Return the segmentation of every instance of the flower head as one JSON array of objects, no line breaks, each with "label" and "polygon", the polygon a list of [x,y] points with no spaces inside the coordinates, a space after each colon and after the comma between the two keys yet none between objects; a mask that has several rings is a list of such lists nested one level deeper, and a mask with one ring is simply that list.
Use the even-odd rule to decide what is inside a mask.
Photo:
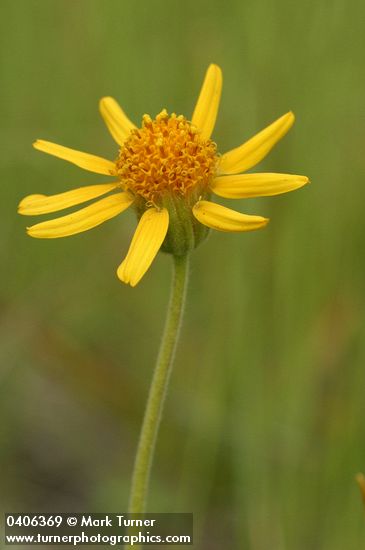
[{"label": "flower head", "polygon": [[68,161],[86,170],[113,177],[114,182],[87,186],[51,196],[37,194],[25,197],[19,204],[19,213],[26,215],[49,214],[93,200],[97,200],[77,211],[27,228],[28,235],[38,238],[55,238],[68,236],[88,230],[119,214],[133,205],[139,221],[128,252],[117,271],[120,280],[134,287],[146,272],[160,249],[178,256],[185,254],[205,238],[209,228],[231,232],[251,231],[265,226],[269,220],[260,216],[245,215],[210,201],[211,194],[229,198],[243,198],[274,195],[297,189],[309,181],[305,176],[271,173],[241,174],[261,161],[290,128],[295,120],[292,112],[287,113],[242,145],[220,156],[211,137],[217,115],[222,85],[221,69],[213,63],[208,69],[191,121],[181,115],[169,114],[164,110],[153,119],[148,115],[143,115],[141,127],[137,128],[127,117],[116,101],[110,97],[104,97],[100,102],[100,112],[111,134],[119,146],[118,155],[114,161],[74,150],[46,141],[38,140],[33,144],[36,149]]}]

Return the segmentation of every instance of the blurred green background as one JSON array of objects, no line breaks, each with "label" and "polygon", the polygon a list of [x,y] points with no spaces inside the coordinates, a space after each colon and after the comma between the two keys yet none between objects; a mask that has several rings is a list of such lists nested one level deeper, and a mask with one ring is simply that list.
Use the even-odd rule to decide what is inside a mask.
[{"label": "blurred green background", "polygon": [[308,0],[297,4],[288,0],[169,1],[77,0],[2,0],[1,34],[2,230],[1,338],[0,431],[1,506],[7,511],[122,511],[126,509],[133,458],[168,298],[171,260],[162,253],[136,290],[119,283],[114,271],[126,252],[135,224],[132,211],[73,239],[31,240],[23,231],[30,220],[16,215],[17,202],[27,193],[53,193],[108,180],[32,150],[31,143],[38,137],[114,159],[116,148],[97,111],[99,97],[112,94],[137,124],[144,112],[154,115],[163,108],[190,116],[208,63],[217,62],[224,71],[224,90],[214,137],[222,153],[239,144],[291,108],[298,118],[292,131],[255,170],[307,174],[313,183],[298,192],[278,197],[233,203],[241,211],[269,216],[272,222],[265,231],[240,235],[214,233],[193,255],[187,312],[159,440],[148,511],[193,511],[195,516],[195,548],[203,550],[363,550],[365,535],[362,501],[353,476],[365,469],[364,330],[365,129],[364,4],[358,0]]}]

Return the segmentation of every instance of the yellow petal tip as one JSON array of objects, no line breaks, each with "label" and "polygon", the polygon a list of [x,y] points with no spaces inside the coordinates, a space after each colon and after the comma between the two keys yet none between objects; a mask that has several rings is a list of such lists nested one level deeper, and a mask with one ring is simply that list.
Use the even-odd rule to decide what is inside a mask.
[{"label": "yellow petal tip", "polygon": [[19,203],[17,207],[17,213],[22,214],[24,212],[25,208],[24,206],[25,198],[23,198]]},{"label": "yellow petal tip", "polygon": [[26,231],[27,235],[32,236],[30,237],[35,237],[36,235],[35,236],[32,230],[32,227],[26,227]]},{"label": "yellow petal tip", "polygon": [[295,117],[296,119],[294,112],[290,110],[281,117],[283,119],[281,120],[287,119],[287,121],[291,123],[291,126],[295,121]]},{"label": "yellow petal tip", "polygon": [[45,195],[39,194],[30,194],[32,195],[28,195],[22,198],[18,205],[18,211],[20,210],[24,210],[24,209],[29,207],[34,201],[40,198],[45,197]]},{"label": "yellow petal tip", "polygon": [[126,284],[128,284],[128,280],[125,278],[124,273],[124,262],[122,262],[117,269],[116,274],[118,279],[122,282]]},{"label": "yellow petal tip", "polygon": [[219,71],[219,73],[222,73],[222,69],[221,68],[218,64],[214,63],[211,63],[208,68],[209,69],[213,69]]},{"label": "yellow petal tip", "polygon": [[108,101],[113,100],[111,101],[116,101],[110,96],[104,96],[100,98],[99,103],[99,108],[101,109],[103,105],[104,104]]},{"label": "yellow petal tip", "polygon": [[298,189],[307,185],[311,183],[311,180],[306,176],[301,176],[299,177],[298,178]]},{"label": "yellow petal tip", "polygon": [[256,216],[256,221],[258,225],[258,227],[256,228],[260,229],[266,227],[270,221],[270,218],[268,218],[260,216]]},{"label": "yellow petal tip", "polygon": [[42,235],[39,235],[36,225],[39,225],[37,224],[33,226],[26,227],[26,232],[28,236],[35,238],[42,238]]},{"label": "yellow petal tip", "polygon": [[138,284],[139,280],[136,281],[126,273],[125,266],[125,262],[123,261],[116,271],[117,278],[123,283],[129,285],[133,288],[134,287]]},{"label": "yellow petal tip", "polygon": [[288,128],[288,130],[292,127],[295,121],[295,117],[296,119],[294,112],[290,110],[282,117],[282,119],[287,120]]}]

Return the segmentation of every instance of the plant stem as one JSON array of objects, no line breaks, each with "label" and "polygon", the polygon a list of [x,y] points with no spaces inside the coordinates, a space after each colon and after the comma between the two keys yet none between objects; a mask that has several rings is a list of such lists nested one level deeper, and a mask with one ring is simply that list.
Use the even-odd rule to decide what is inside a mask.
[{"label": "plant stem", "polygon": [[[174,274],[165,327],[150,389],[140,436],[134,467],[129,504],[129,513],[144,513],[149,484],[150,472],[154,454],[155,444],[159,428],[163,407],[173,363],[175,351],[179,335],[184,306],[188,275],[188,256],[180,257],[174,256]],[[136,550],[138,546],[132,546]]]}]

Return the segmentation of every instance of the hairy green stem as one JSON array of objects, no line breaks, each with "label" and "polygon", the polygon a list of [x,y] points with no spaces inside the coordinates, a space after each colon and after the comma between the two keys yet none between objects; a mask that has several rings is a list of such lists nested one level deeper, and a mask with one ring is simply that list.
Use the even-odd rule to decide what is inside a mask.
[{"label": "hairy green stem", "polygon": [[[151,468],[153,460],[155,445],[174,357],[176,347],[179,335],[184,306],[188,275],[188,256],[180,257],[174,256],[174,274],[164,333],[162,340],[150,389],[140,436],[134,467],[129,504],[129,513],[144,513]],[[139,547],[133,546],[134,550]]]}]

